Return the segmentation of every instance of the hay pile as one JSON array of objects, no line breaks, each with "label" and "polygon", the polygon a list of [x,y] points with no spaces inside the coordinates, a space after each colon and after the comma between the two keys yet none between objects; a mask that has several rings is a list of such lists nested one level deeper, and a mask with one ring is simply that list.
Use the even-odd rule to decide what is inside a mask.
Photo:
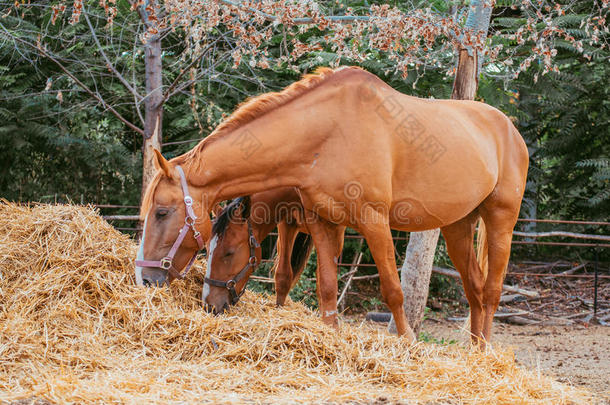
[{"label": "hay pile", "polygon": [[133,286],[133,260],[136,248],[132,240],[113,229],[91,209],[83,207],[38,205],[27,207],[0,202],[0,401],[40,398],[53,402],[88,402],[165,403],[188,402],[241,403],[245,401],[269,403],[371,401],[382,398],[406,402],[455,403],[588,403],[590,395],[516,366],[509,350],[486,354],[472,353],[461,347],[420,344],[410,350],[404,341],[366,326],[343,325],[339,333],[323,325],[314,313],[296,303],[277,309],[272,298],[249,293],[230,314],[220,317],[209,316],[200,309],[201,265],[186,282],[175,282],[171,289],[144,289]]}]

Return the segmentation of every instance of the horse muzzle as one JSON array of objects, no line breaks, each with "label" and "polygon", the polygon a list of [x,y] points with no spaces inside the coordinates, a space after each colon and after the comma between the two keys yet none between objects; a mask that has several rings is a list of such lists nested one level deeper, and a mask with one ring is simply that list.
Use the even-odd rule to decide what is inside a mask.
[{"label": "horse muzzle", "polygon": [[205,311],[214,315],[219,315],[224,313],[229,310],[229,305],[228,301],[225,301],[223,305],[219,306],[207,304],[204,304],[204,307]]},{"label": "horse muzzle", "polygon": [[166,270],[159,268],[146,267],[142,269],[142,281],[144,286],[149,287],[160,287],[165,285],[169,285],[169,280],[168,273]]}]

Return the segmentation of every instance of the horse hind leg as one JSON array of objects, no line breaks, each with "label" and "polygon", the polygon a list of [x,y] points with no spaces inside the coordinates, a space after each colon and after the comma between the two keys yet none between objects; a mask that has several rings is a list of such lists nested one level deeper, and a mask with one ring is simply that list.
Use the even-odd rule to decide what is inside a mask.
[{"label": "horse hind leg", "polygon": [[278,224],[277,259],[274,276],[276,293],[276,305],[283,306],[287,296],[293,284],[293,272],[291,264],[291,255],[295,239],[298,231],[297,227],[283,221]]},{"label": "horse hind leg", "polygon": [[514,198],[501,200],[497,194],[489,198],[481,205],[479,209],[486,228],[488,251],[488,272],[483,291],[484,323],[483,328],[483,336],[488,342],[491,338],[491,333],[493,318],[499,304],[503,282],[510,255],[513,229],[518,217],[521,199]]},{"label": "horse hind leg", "polygon": [[478,219],[478,213],[475,211],[464,218],[450,225],[441,228],[442,233],[446,243],[449,256],[460,274],[466,297],[470,305],[471,338],[474,344],[479,345],[483,336],[482,332],[484,320],[483,311],[483,290],[485,282],[485,275],[479,266],[473,246],[473,242],[476,223]]}]

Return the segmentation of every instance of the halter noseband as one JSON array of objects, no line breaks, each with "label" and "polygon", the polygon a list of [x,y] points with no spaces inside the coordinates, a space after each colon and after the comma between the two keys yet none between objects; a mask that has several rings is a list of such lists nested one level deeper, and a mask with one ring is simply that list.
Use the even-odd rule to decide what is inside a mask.
[{"label": "halter noseband", "polygon": [[222,281],[213,279],[206,277],[204,282],[210,285],[218,287],[225,288],[229,291],[231,301],[231,305],[235,305],[246,290],[245,286],[239,294],[236,293],[235,287],[237,283],[243,279],[251,268],[254,269],[258,266],[255,249],[260,247],[260,245],[253,234],[252,227],[250,220],[248,218],[247,223],[249,236],[248,240],[250,252],[250,256],[248,262],[236,276],[227,281]]},{"label": "halter noseband", "polygon": [[[160,268],[166,270],[176,278],[182,279],[186,276],[195,260],[198,252],[205,247],[201,234],[196,230],[195,225],[197,218],[193,209],[193,200],[189,193],[188,186],[185,175],[182,168],[179,165],[175,167],[179,172],[186,210],[185,224],[181,229],[178,236],[167,255],[160,260],[156,261],[150,260],[136,260],[136,266],[141,267],[147,267]],[[174,257],[182,243],[188,232],[189,228],[193,230],[193,236],[197,242],[199,250],[194,253],[183,272],[177,271],[173,266],[173,261]]]}]

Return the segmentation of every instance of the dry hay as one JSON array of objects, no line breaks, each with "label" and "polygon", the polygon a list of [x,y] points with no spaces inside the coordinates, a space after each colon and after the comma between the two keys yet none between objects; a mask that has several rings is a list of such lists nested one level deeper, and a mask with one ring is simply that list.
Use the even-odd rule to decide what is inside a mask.
[{"label": "dry hay", "polygon": [[272,298],[250,293],[227,316],[213,317],[200,309],[201,265],[187,281],[174,283],[171,289],[143,289],[134,286],[132,274],[136,247],[132,240],[113,229],[92,208],[48,205],[20,206],[0,201],[0,401],[38,398],[60,403],[77,402],[173,403],[178,402],[288,403],[303,402],[326,403],[351,402],[368,403],[380,398],[407,403],[590,403],[591,395],[515,365],[513,352],[504,349],[486,353],[473,353],[463,347],[420,344],[410,349],[404,340],[364,325],[356,326],[344,324],[338,332],[323,325],[315,314],[296,302],[276,309]]}]

